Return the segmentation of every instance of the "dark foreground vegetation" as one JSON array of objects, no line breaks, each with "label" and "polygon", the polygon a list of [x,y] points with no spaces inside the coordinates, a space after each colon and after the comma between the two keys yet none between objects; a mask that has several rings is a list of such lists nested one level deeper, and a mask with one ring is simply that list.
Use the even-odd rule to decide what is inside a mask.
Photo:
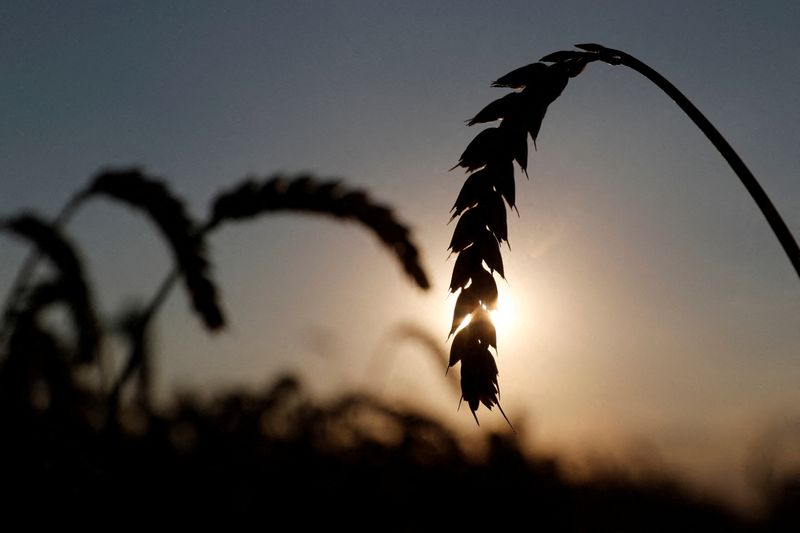
[{"label": "dark foreground vegetation", "polygon": [[63,388],[56,396],[42,397],[36,386],[20,387],[18,370],[5,366],[0,375],[0,423],[3,427],[0,460],[7,509],[15,511],[76,510],[135,518],[169,516],[191,519],[256,517],[272,530],[280,520],[292,529],[311,526],[383,531],[459,530],[628,531],[733,531],[756,530],[797,531],[800,517],[797,482],[786,484],[761,520],[744,519],[715,502],[693,495],[668,479],[635,480],[613,473],[588,481],[568,481],[553,458],[527,458],[511,435],[488,435],[488,452],[484,460],[466,458],[454,433],[435,420],[362,395],[345,395],[323,404],[311,401],[298,381],[289,376],[279,379],[260,393],[231,392],[208,402],[184,396],[160,414],[131,402],[110,420],[101,399],[78,387]]}]

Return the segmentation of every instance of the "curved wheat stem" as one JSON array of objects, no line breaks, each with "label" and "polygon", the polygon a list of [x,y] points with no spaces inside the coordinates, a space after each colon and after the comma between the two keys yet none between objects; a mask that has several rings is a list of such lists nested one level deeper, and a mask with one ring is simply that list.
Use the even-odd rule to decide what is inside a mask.
[{"label": "curved wheat stem", "polygon": [[585,51],[572,53],[583,53],[586,61],[598,60],[615,65],[624,65],[643,75],[655,84],[675,102],[699,128],[723,157],[740,180],[761,211],[784,250],[799,277],[800,277],[800,247],[772,202],[747,166],[722,135],[689,99],[665,78],[649,66],[632,56],[622,51],[611,49],[595,44],[581,44],[575,46]]},{"label": "curved wheat stem", "polygon": [[[125,340],[129,347],[128,359],[112,385],[108,397],[109,412],[108,417],[110,423],[116,413],[123,387],[138,372],[138,401],[144,408],[149,409],[151,404],[150,400],[152,379],[152,354],[150,330],[147,326],[152,312],[151,307],[141,308],[136,304],[127,306],[114,321],[114,328]],[[173,282],[178,278],[176,274]]]}]

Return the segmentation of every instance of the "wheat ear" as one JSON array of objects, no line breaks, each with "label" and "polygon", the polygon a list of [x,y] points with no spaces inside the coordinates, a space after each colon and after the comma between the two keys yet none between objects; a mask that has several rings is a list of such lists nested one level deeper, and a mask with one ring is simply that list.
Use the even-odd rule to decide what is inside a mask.
[{"label": "wheat ear", "polygon": [[192,220],[183,202],[175,196],[163,180],[146,175],[138,169],[127,169],[103,171],[95,178],[83,194],[87,198],[93,196],[105,196],[124,203],[146,213],[154,222],[170,245],[177,265],[184,279],[187,291],[194,308],[201,317],[206,327],[211,330],[221,329],[224,325],[224,317],[218,295],[218,290],[210,272],[210,265],[207,255],[204,235]]},{"label": "wheat ear", "polygon": [[450,352],[449,367],[461,362],[461,381],[462,399],[466,401],[477,423],[476,412],[481,403],[490,410],[496,404],[505,418],[499,403],[498,369],[490,348],[497,350],[497,334],[488,312],[497,306],[498,293],[494,273],[505,277],[500,245],[508,240],[506,204],[515,209],[515,189],[514,162],[527,174],[528,135],[535,144],[547,107],[561,94],[569,79],[580,68],[574,62],[552,65],[537,63],[512,71],[494,82],[492,86],[519,89],[489,104],[466,122],[470,125],[498,121],[500,125],[482,130],[469,144],[453,168],[464,167],[469,174],[451,210],[453,219],[458,218],[449,247],[450,252],[457,254],[449,287],[451,292],[458,293],[449,336],[455,334]]},{"label": "wheat ear", "polygon": [[39,307],[61,300],[65,302],[74,322],[77,333],[77,359],[82,362],[91,362],[97,359],[101,335],[92,299],[92,295],[79,254],[73,244],[53,225],[34,213],[27,212],[0,221],[0,229],[8,232],[31,243],[39,253],[47,257],[60,274],[57,281],[41,285],[27,292],[29,303]]},{"label": "wheat ear", "polygon": [[301,176],[288,179],[277,175],[261,183],[249,179],[228,191],[221,192],[213,201],[209,225],[210,229],[225,221],[241,220],[276,211],[287,210],[329,215],[337,218],[356,221],[372,231],[399,261],[407,274],[420,288],[429,289],[429,282],[420,262],[418,249],[410,239],[410,229],[397,220],[391,209],[372,200],[365,191],[345,188],[339,181],[319,181],[311,176]]}]

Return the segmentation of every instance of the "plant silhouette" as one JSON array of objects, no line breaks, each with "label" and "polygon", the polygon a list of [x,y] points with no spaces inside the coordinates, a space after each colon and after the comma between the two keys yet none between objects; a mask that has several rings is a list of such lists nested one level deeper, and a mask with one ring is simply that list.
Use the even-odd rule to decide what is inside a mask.
[{"label": "plant silhouette", "polygon": [[[225,322],[219,291],[213,278],[205,240],[208,235],[225,223],[249,219],[280,210],[323,214],[346,220],[353,220],[374,233],[397,259],[412,282],[424,290],[430,286],[409,229],[397,219],[390,208],[374,201],[362,190],[347,188],[338,181],[320,181],[309,175],[288,178],[277,176],[258,182],[249,178],[230,190],[222,191],[212,199],[208,221],[200,223],[192,219],[183,203],[161,179],[150,176],[135,168],[102,171],[69,201],[53,222],[28,212],[0,220],[0,230],[29,241],[35,248],[19,272],[4,306],[2,329],[3,350],[0,363],[14,361],[4,369],[26,367],[27,358],[46,357],[48,365],[61,365],[64,372],[57,379],[71,386],[70,368],[92,363],[101,364],[99,355],[104,334],[94,310],[92,290],[77,247],[63,235],[63,228],[82,204],[95,197],[105,197],[125,204],[146,214],[155,224],[173,252],[174,268],[165,278],[149,302],[126,310],[116,322],[115,331],[125,339],[130,352],[107,396],[107,420],[113,420],[123,387],[138,371],[141,398],[148,397],[150,357],[149,336],[150,324],[177,280],[182,277],[190,300],[204,327],[211,332],[223,329]],[[70,347],[45,325],[40,316],[56,304],[63,304],[70,314],[77,332],[75,346]],[[36,263],[44,255],[59,273],[54,279],[32,282]],[[16,377],[49,389],[56,385],[47,376],[25,371]],[[39,350],[46,355],[30,354],[36,346],[48,348]]]},{"label": "plant silhouette", "polygon": [[[299,529],[342,527],[357,531],[424,531],[518,529],[522,525],[550,531],[752,531],[758,526],[769,531],[792,531],[798,512],[788,491],[774,500],[776,512],[757,522],[743,519],[712,499],[686,490],[665,474],[656,473],[643,480],[626,473],[622,465],[605,464],[603,473],[582,482],[571,479],[555,457],[539,453],[532,458],[513,435],[493,434],[485,436],[486,458],[478,459],[465,454],[457,434],[433,417],[360,393],[341,394],[323,403],[309,394],[301,381],[291,375],[282,375],[257,390],[229,390],[205,400],[184,393],[172,407],[160,413],[129,407],[119,417],[119,425],[99,433],[85,420],[53,413],[11,423],[7,403],[0,403],[0,419],[9,431],[0,442],[0,463],[4,473],[6,516],[36,512],[67,512],[92,506],[94,516],[127,516],[135,508],[137,519],[178,518],[185,520],[251,515],[278,527],[288,524]],[[443,512],[463,504],[464,495],[479,496],[480,507],[468,512]]]},{"label": "plant silhouette", "polygon": [[451,346],[449,367],[461,362],[462,399],[466,400],[477,423],[476,411],[482,403],[490,410],[495,404],[502,411],[499,402],[498,368],[489,348],[497,349],[496,331],[487,312],[497,307],[497,287],[493,276],[495,272],[505,279],[500,244],[509,242],[505,204],[515,209],[514,162],[527,175],[527,136],[531,138],[535,145],[547,109],[565,89],[570,79],[579,75],[593,61],[630,67],[645,76],[672,98],[702,131],[731,166],[767,220],[800,277],[800,248],[780,215],[751,172],[728,143],[701,112],[673,85],[650,67],[626,53],[596,44],[579,44],[576,50],[559,51],[544,56],[540,61],[515,69],[492,82],[492,87],[516,89],[510,93],[490,103],[467,121],[468,125],[500,121],[499,125],[482,131],[470,142],[453,168],[464,167],[469,174],[451,210],[451,221],[459,216],[448,250],[458,255],[454,265],[449,290],[453,293],[458,292],[449,337],[456,333]]},{"label": "plant silhouette", "polygon": [[36,316],[49,305],[60,302],[65,303],[71,315],[77,335],[77,345],[75,351],[76,360],[83,363],[94,362],[99,348],[100,334],[97,318],[95,314],[92,295],[82,262],[73,244],[55,227],[33,213],[27,212],[0,222],[0,230],[4,230],[29,241],[58,269],[59,275],[54,279],[48,279],[20,293],[24,303],[21,310],[14,310],[18,314],[27,315],[27,319],[35,320]]}]

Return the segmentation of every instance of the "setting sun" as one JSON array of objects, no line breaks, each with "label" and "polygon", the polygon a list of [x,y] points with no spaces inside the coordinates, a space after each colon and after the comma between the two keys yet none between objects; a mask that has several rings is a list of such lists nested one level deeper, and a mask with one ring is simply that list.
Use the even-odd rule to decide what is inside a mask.
[{"label": "setting sun", "polygon": [[507,339],[512,336],[519,320],[520,312],[516,300],[510,292],[501,287],[497,308],[489,311],[491,320],[497,330],[498,336]]},{"label": "setting sun", "polygon": [[[521,312],[518,303],[511,293],[504,288],[500,288],[497,308],[488,310],[488,313],[492,323],[495,327],[499,336],[506,338],[510,338],[518,323]],[[470,314],[464,318],[454,332],[456,334],[469,325],[474,315]],[[485,306],[481,306],[485,310]]]}]

